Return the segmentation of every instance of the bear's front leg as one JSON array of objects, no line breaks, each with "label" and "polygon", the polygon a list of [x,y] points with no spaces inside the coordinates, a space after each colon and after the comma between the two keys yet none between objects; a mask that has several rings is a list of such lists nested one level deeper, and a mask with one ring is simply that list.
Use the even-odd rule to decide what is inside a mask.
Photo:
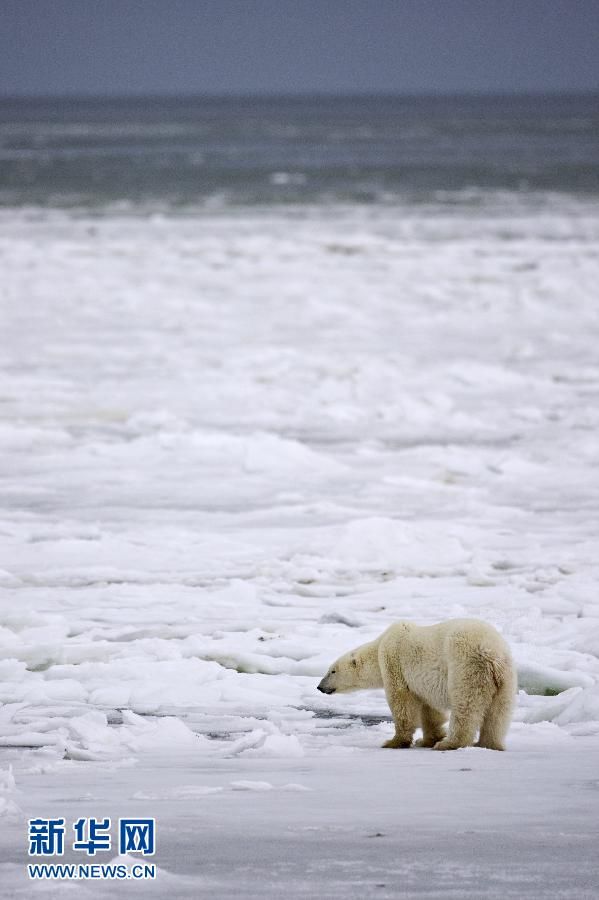
[{"label": "bear's front leg", "polygon": [[390,707],[395,726],[395,735],[381,746],[385,748],[403,749],[411,746],[414,733],[418,724],[420,711],[418,700],[407,690],[397,690],[397,686],[390,686],[389,691],[385,685],[386,696]]},{"label": "bear's front leg", "polygon": [[399,659],[395,651],[389,652],[381,648],[379,662],[386,698],[390,708],[395,726],[395,736],[382,745],[386,748],[406,748],[411,746],[414,733],[420,721],[420,703],[410,691],[404,678]]}]

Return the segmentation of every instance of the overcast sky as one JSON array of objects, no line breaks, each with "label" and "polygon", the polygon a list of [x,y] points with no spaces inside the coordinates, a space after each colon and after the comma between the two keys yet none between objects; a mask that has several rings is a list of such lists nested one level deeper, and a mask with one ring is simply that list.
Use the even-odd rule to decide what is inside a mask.
[{"label": "overcast sky", "polygon": [[236,93],[474,92],[599,90],[599,0],[0,0],[0,91],[1,95]]}]

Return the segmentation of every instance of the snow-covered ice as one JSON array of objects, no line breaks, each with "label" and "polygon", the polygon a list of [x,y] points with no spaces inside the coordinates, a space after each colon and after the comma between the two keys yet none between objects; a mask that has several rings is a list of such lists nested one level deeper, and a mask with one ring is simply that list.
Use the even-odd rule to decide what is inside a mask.
[{"label": "snow-covered ice", "polygon": [[[0,216],[2,382],[0,392],[0,877],[5,896],[27,896],[25,819],[37,815],[157,815],[159,846],[156,859],[171,895],[226,897],[246,877],[244,897],[319,895],[353,897],[402,895],[473,897],[591,897],[590,854],[597,854],[599,745],[599,359],[599,215],[590,203],[547,198],[538,208],[515,205],[469,213],[417,208],[289,209],[187,216],[89,216],[37,210],[4,211]],[[314,687],[332,659],[404,617],[427,623],[462,614],[488,619],[507,636],[518,664],[521,693],[506,755],[474,750],[448,754],[382,752],[390,714],[380,691],[325,698]],[[36,885],[37,896],[68,889]],[[77,890],[101,895],[98,884]]]}]

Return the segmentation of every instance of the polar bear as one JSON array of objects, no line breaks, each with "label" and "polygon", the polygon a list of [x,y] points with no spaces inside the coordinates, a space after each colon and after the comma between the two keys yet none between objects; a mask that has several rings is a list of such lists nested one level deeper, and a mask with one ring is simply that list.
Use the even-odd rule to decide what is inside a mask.
[{"label": "polar bear", "polygon": [[[517,685],[516,672],[507,643],[491,625],[475,619],[453,619],[429,626],[419,626],[403,620],[392,625],[378,638],[347,653],[334,662],[318,686],[318,690],[327,694],[361,689],[384,688],[395,725],[395,735],[382,746],[389,748],[405,748],[411,745],[415,729],[420,725],[424,735],[417,745],[438,750],[451,750],[472,745],[479,731],[477,746],[497,750],[504,750],[503,741],[510,723]],[[443,726],[447,719],[450,710],[449,726],[446,736]]]}]

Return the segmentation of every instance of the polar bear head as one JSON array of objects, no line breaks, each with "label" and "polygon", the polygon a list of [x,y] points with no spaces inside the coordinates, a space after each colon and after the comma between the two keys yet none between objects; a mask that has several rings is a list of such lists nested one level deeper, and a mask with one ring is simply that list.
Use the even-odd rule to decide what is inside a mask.
[{"label": "polar bear head", "polygon": [[382,687],[383,683],[378,658],[378,640],[361,646],[342,656],[334,662],[316,688],[326,694]]}]

